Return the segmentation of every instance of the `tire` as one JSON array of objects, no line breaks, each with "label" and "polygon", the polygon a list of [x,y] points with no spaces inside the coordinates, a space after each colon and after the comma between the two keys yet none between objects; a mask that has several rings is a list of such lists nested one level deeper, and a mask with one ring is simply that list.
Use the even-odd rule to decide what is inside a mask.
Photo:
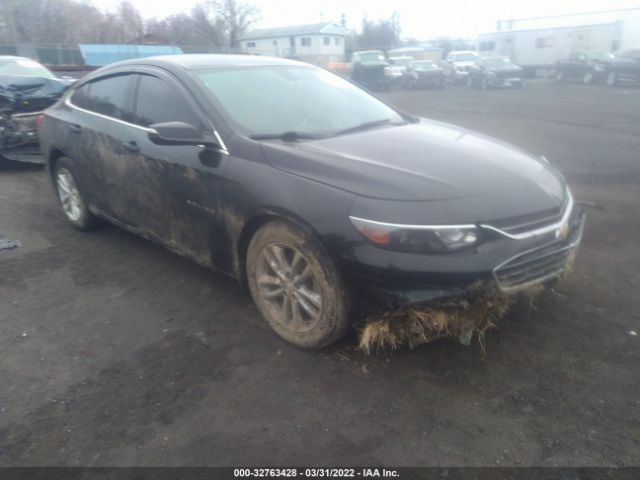
[{"label": "tire", "polygon": [[332,259],[320,243],[303,229],[288,221],[277,220],[268,223],[256,232],[248,247],[246,266],[248,283],[254,302],[271,328],[282,338],[295,346],[306,349],[318,349],[335,342],[345,334],[350,324],[348,293]]},{"label": "tire", "polygon": [[91,213],[83,196],[79,189],[78,185],[72,164],[69,159],[65,157],[60,157],[55,165],[54,172],[54,183],[57,196],[66,217],[70,224],[76,229],[80,231],[86,231],[96,226],[99,222],[97,217]]},{"label": "tire", "polygon": [[615,72],[610,72],[607,76],[606,81],[607,85],[609,85],[611,87],[616,87],[618,83],[618,81],[617,76]]}]

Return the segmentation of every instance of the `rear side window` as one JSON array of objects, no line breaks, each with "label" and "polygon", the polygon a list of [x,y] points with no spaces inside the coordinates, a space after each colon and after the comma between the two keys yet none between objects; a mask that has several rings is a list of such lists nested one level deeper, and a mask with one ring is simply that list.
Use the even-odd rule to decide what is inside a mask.
[{"label": "rear side window", "polygon": [[71,99],[72,103],[79,107],[114,118],[130,122],[132,114],[132,75],[119,75],[91,82],[80,87],[73,95]]},{"label": "rear side window", "polygon": [[176,121],[185,122],[197,128],[202,128],[202,123],[182,93],[162,79],[148,75],[139,75],[133,122],[144,127],[157,123]]}]

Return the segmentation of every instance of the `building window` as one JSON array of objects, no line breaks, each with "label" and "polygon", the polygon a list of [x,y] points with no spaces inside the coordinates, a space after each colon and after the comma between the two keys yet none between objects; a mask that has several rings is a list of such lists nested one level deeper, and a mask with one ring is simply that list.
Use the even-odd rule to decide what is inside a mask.
[{"label": "building window", "polygon": [[540,37],[536,39],[536,45],[535,43],[536,48],[552,48],[553,46],[553,37]]},{"label": "building window", "polygon": [[323,40],[325,46],[331,45],[330,44],[330,37],[324,37]]},{"label": "building window", "polygon": [[310,46],[311,44],[311,38],[307,37],[303,37],[302,39],[301,37],[301,46]]},{"label": "building window", "polygon": [[491,51],[495,50],[495,42],[491,41],[483,41],[485,42],[480,42],[478,48],[479,51]]},{"label": "building window", "polygon": [[247,42],[246,45],[247,48],[255,48],[256,44],[256,42]]},{"label": "building window", "polygon": [[335,45],[337,46],[341,45],[341,38],[339,37],[335,37]]}]

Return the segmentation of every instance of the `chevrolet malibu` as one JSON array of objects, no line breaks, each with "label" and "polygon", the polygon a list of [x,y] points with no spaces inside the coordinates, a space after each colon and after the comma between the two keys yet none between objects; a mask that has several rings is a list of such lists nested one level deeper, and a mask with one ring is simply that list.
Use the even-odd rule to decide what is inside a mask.
[{"label": "chevrolet malibu", "polygon": [[79,81],[41,118],[41,147],[64,214],[77,230],[87,230],[103,218],[230,276],[247,286],[262,315],[277,334],[297,346],[317,349],[342,337],[362,305],[390,310],[463,294],[471,284],[507,294],[560,277],[571,259],[582,235],[583,217],[563,177],[546,160],[489,137],[447,124],[416,117],[398,110],[337,75],[301,62],[262,57],[223,55],[183,55],[131,60],[102,68]]}]

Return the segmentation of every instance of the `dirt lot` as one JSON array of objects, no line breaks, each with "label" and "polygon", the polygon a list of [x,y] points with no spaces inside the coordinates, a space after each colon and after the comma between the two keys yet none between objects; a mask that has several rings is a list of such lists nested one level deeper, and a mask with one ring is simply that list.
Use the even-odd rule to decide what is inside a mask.
[{"label": "dirt lot", "polygon": [[315,353],[300,351],[279,340],[262,322],[249,297],[231,281],[112,226],[85,235],[68,228],[41,168],[4,166],[0,172],[0,235],[21,241],[21,248],[0,251],[0,464],[5,465],[340,465],[640,465],[640,335],[640,243],[640,90],[534,82],[524,91],[475,91],[460,87],[439,91],[391,91],[384,98],[407,111],[459,124],[503,138],[549,158],[567,175],[578,200],[589,203],[586,233],[574,275],[541,297],[532,313],[517,308],[488,337],[485,357],[477,348],[444,341],[414,350],[366,357],[356,351],[353,335],[334,347]]}]

